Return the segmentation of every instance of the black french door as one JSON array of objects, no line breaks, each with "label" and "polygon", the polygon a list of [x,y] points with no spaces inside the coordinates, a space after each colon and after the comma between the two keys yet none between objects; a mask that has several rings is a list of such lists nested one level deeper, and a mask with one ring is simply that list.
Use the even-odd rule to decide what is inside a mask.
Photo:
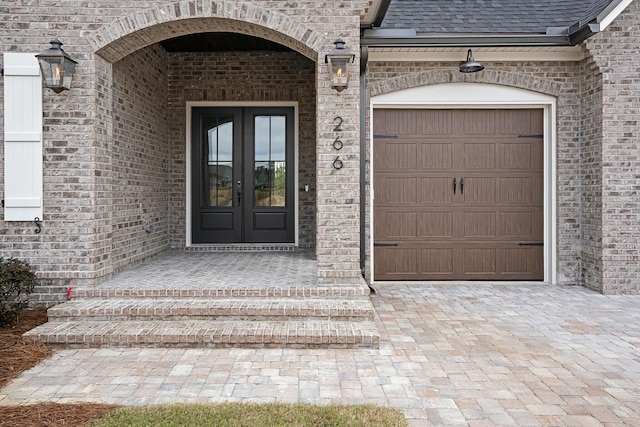
[{"label": "black french door", "polygon": [[283,107],[266,108],[206,107],[193,107],[192,112],[192,136],[191,140],[192,172],[192,243],[213,243],[294,243],[294,125],[293,108]]}]

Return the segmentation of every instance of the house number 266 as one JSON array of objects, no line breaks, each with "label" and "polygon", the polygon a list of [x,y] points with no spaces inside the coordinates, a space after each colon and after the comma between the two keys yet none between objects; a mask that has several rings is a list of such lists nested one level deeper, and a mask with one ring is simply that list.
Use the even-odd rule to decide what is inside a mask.
[{"label": "house number 266", "polygon": [[[340,132],[343,130],[342,127],[343,121],[342,117],[338,116],[334,118],[334,124],[335,126],[333,130],[335,132]],[[335,139],[332,145],[335,150],[338,151],[342,149],[344,144],[340,139],[339,134]],[[339,158],[339,156],[337,156],[333,163],[333,167],[338,170],[343,168],[343,162]]]}]

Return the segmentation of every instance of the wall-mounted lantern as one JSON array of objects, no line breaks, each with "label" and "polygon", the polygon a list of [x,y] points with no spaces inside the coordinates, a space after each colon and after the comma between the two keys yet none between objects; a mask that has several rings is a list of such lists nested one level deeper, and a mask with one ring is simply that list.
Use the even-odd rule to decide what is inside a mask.
[{"label": "wall-mounted lantern", "polygon": [[38,60],[46,88],[52,89],[55,93],[59,93],[70,88],[75,68],[77,62],[70,57],[62,48],[63,43],[56,39],[50,41],[52,47],[35,56]]},{"label": "wall-mounted lantern", "polygon": [[353,62],[355,58],[355,55],[345,48],[345,42],[339,39],[334,42],[335,48],[325,56],[325,62],[328,64],[331,81],[331,87],[335,89],[339,93],[348,87],[349,69],[349,64]]}]

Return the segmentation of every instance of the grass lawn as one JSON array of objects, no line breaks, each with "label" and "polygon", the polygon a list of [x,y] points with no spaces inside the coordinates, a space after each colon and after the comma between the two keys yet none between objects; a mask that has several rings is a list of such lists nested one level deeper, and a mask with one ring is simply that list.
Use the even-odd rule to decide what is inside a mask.
[{"label": "grass lawn", "polygon": [[151,426],[155,427],[200,426],[250,427],[265,426],[274,427],[297,426],[330,427],[350,427],[361,426],[398,427],[408,425],[399,409],[366,405],[350,406],[338,405],[320,406],[297,404],[256,404],[222,403],[220,404],[188,404],[160,405],[137,407],[124,407],[113,410],[92,423],[90,427],[119,427],[123,426],[134,427]]}]

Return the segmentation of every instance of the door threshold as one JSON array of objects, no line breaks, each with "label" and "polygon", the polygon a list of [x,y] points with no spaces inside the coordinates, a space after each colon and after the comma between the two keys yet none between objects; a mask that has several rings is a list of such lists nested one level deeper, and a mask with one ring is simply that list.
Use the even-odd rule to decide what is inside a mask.
[{"label": "door threshold", "polygon": [[254,252],[263,251],[294,251],[299,249],[298,245],[291,243],[266,243],[252,244],[248,243],[236,244],[228,243],[230,244],[193,244],[185,248],[186,251],[199,252],[249,252],[256,251]]}]

